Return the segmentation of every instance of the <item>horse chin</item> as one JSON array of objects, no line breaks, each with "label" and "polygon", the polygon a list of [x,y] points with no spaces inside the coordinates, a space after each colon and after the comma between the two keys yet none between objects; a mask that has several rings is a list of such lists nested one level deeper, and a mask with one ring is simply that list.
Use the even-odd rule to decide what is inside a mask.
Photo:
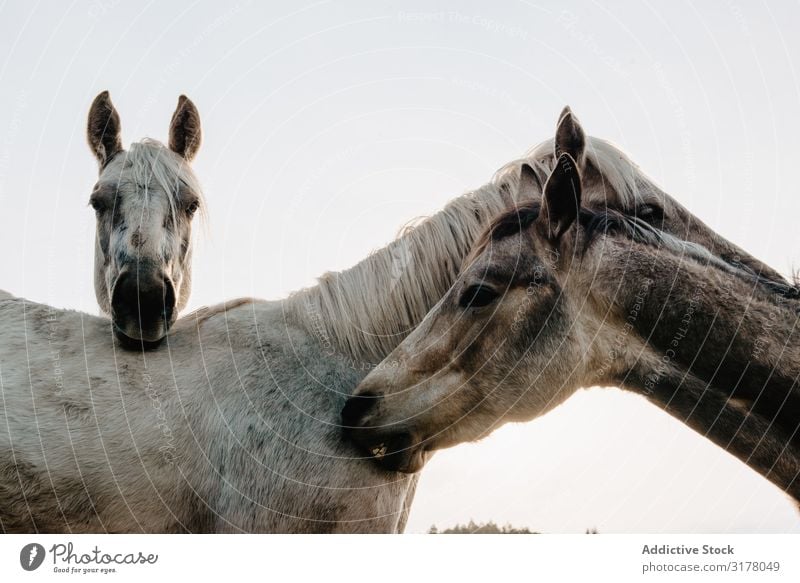
[{"label": "horse chin", "polygon": [[115,322],[113,325],[114,334],[122,347],[128,350],[153,350],[159,347],[165,337],[168,330],[168,326],[159,326],[157,330],[153,331],[145,331],[138,328],[132,332],[121,327]]},{"label": "horse chin", "polygon": [[394,469],[399,472],[412,474],[422,470],[430,456],[431,452],[420,447],[418,447],[410,451],[403,461],[404,462]]},{"label": "horse chin", "polygon": [[111,318],[115,335],[123,348],[137,350],[156,348],[160,344],[177,317],[175,306],[175,289],[171,279],[158,269],[145,266],[138,266],[134,269],[127,265],[117,277],[110,291],[111,301]]}]

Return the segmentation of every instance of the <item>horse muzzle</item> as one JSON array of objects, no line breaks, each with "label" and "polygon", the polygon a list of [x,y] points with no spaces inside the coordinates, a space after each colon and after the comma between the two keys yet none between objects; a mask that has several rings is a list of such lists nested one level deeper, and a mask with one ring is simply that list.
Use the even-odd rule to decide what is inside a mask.
[{"label": "horse muzzle", "polygon": [[115,335],[123,346],[130,348],[156,348],[166,335],[176,318],[177,313],[175,309],[176,299],[175,289],[169,277],[160,270],[143,265],[136,269],[123,269],[117,278],[112,291],[112,322]]},{"label": "horse muzzle", "polygon": [[381,466],[386,470],[408,473],[414,473],[420,471],[426,463],[430,453],[408,432],[389,433],[385,432],[377,432],[368,428],[346,428],[344,434]]},{"label": "horse muzzle", "polygon": [[411,431],[398,427],[378,427],[370,426],[371,413],[383,397],[368,393],[349,398],[342,412],[342,424],[345,436],[352,441],[385,469],[407,473],[414,473],[422,469],[429,457],[429,453]]}]

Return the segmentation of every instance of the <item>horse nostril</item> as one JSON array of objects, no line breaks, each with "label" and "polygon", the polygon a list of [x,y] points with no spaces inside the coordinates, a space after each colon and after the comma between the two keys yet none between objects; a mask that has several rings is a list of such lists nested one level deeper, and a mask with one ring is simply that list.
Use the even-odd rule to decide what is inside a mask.
[{"label": "horse nostril", "polygon": [[175,291],[171,281],[165,277],[164,280],[163,307],[163,317],[166,322],[171,322],[176,302]]},{"label": "horse nostril", "polygon": [[373,408],[378,401],[384,397],[373,392],[367,392],[362,394],[353,396],[348,399],[341,413],[342,423],[343,427],[351,428],[358,427],[361,422],[368,411]]}]

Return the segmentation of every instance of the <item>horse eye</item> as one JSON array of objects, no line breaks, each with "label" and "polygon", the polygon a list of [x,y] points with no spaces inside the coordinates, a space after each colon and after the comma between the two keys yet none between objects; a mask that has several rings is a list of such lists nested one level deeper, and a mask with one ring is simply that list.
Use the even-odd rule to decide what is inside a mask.
[{"label": "horse eye", "polygon": [[479,308],[489,305],[499,297],[499,293],[487,286],[483,285],[474,285],[467,289],[462,295],[458,304],[463,308]]},{"label": "horse eye", "polygon": [[192,201],[186,208],[186,213],[190,216],[194,215],[195,213],[199,208],[199,202],[197,201]]},{"label": "horse eye", "polygon": [[659,205],[653,204],[646,204],[636,210],[638,217],[651,223],[664,221],[664,210]]}]

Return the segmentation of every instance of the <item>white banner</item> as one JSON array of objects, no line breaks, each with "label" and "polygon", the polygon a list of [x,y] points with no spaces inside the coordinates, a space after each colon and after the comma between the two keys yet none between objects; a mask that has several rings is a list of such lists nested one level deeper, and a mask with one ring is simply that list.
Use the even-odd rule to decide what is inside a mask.
[{"label": "white banner", "polygon": [[373,535],[293,535],[7,535],[0,537],[0,582],[30,581],[183,581],[196,576],[202,581],[235,581],[239,577],[257,577],[258,581],[296,581],[319,580],[328,583],[436,581],[593,581],[720,581],[800,582],[800,535],[407,535],[403,536]]}]

